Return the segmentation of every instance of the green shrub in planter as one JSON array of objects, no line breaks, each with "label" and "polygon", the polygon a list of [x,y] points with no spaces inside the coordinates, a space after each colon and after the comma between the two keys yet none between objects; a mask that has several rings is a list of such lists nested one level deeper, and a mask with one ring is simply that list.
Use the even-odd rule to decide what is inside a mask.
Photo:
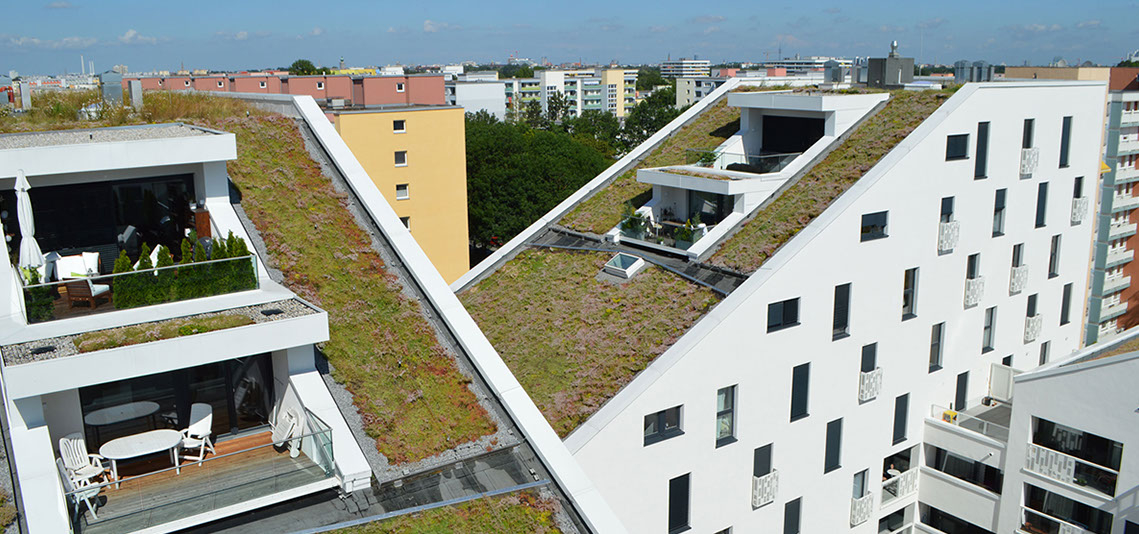
[{"label": "green shrub in planter", "polygon": [[121,251],[119,256],[114,263],[113,274],[123,274],[112,278],[113,290],[113,301],[116,308],[121,309],[136,307],[140,305],[140,300],[137,280],[135,275],[127,274],[122,273],[130,273],[134,271],[133,265],[125,251]]},{"label": "green shrub in planter", "polygon": [[[29,321],[33,323],[54,319],[53,306],[55,295],[54,285],[30,288],[24,290],[25,306]],[[21,269],[24,273],[28,286],[42,283],[37,269]]]}]

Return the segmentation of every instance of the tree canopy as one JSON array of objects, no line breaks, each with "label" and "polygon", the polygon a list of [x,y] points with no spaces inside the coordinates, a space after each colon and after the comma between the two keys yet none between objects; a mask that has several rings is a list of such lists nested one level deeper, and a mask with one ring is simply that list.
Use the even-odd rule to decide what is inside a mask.
[{"label": "tree canopy", "polygon": [[309,59],[298,59],[291,64],[288,68],[289,74],[301,76],[308,75],[326,74],[330,73],[330,69],[316,67]]},{"label": "tree canopy", "polygon": [[638,76],[636,86],[636,90],[648,90],[657,86],[668,85],[669,81],[662,76],[658,67],[643,67],[638,70]]},{"label": "tree canopy", "polygon": [[675,88],[666,88],[654,92],[631,110],[626,116],[622,134],[622,140],[626,147],[634,147],[647,139],[679,115],[682,111],[675,107]]}]

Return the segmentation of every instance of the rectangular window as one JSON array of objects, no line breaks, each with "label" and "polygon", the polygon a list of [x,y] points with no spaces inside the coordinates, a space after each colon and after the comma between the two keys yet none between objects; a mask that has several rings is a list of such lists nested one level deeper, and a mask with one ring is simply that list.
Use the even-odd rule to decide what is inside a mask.
[{"label": "rectangular window", "polygon": [[406,120],[393,120],[393,133],[406,133]]},{"label": "rectangular window", "polygon": [[841,467],[842,418],[827,423],[826,430],[825,446],[824,469],[824,473],[830,472]]},{"label": "rectangular window", "polygon": [[1013,355],[1009,355],[1003,358],[1002,359],[1002,365],[1004,365],[1010,367],[1012,366],[1013,359]]},{"label": "rectangular window", "polygon": [[1060,316],[1060,325],[1067,325],[1070,321],[1070,311],[1071,303],[1072,283],[1068,283],[1063,287],[1062,294],[1062,300]]},{"label": "rectangular window", "polygon": [[907,437],[908,400],[908,393],[900,396],[896,397],[894,413],[893,436],[893,444],[898,444],[904,441]]},{"label": "rectangular window", "polygon": [[867,493],[867,489],[868,470],[863,470],[854,474],[852,488],[852,499],[858,499],[864,497]]},{"label": "rectangular window", "polygon": [[1041,343],[1039,355],[1039,365],[1043,365],[1047,363],[1049,359],[1050,342],[1046,341]]},{"label": "rectangular window", "polygon": [[832,335],[832,340],[837,340],[849,336],[849,321],[850,301],[851,283],[835,286]]},{"label": "rectangular window", "polygon": [[980,260],[979,253],[978,253],[967,256],[967,269],[966,278],[972,280],[980,277]]},{"label": "rectangular window", "polygon": [[770,303],[768,307],[767,332],[772,332],[798,325],[798,317],[799,299],[795,298],[779,302]]},{"label": "rectangular window", "polygon": [[259,84],[259,88],[266,88],[266,82],[264,81],[260,81]]},{"label": "rectangular window", "polygon": [[681,412],[682,406],[676,406],[672,408],[644,416],[644,445],[646,446],[670,438],[684,434],[681,427]]},{"label": "rectangular window", "polygon": [[783,534],[800,534],[801,497],[785,503]]},{"label": "rectangular window", "polygon": [[995,322],[997,309],[995,306],[987,309],[985,313],[983,332],[983,336],[982,353],[986,353],[994,350],[995,328]]},{"label": "rectangular window", "polygon": [[933,372],[942,368],[942,357],[943,351],[945,323],[940,323],[932,325],[931,332],[929,358],[929,372]]},{"label": "rectangular window", "polygon": [[987,155],[989,139],[989,122],[980,122],[978,124],[975,153],[976,158],[975,165],[975,179],[982,179],[987,177]]},{"label": "rectangular window", "polygon": [[1134,523],[1130,521],[1125,521],[1125,525],[1123,534],[1139,534],[1139,524]]},{"label": "rectangular window", "polygon": [[1023,265],[1023,253],[1024,243],[1013,245],[1012,256],[1012,267],[1019,267]]},{"label": "rectangular window", "polygon": [[1082,198],[1083,196],[1082,188],[1083,188],[1083,176],[1079,176],[1074,178],[1073,191],[1073,198]]},{"label": "rectangular window", "polygon": [[902,318],[904,320],[916,317],[916,306],[918,273],[918,268],[907,269],[904,274],[903,287]]},{"label": "rectangular window", "polygon": [[1049,278],[1056,278],[1059,274],[1061,235],[1057,234],[1052,237],[1049,261]]},{"label": "rectangular window", "polygon": [[394,162],[395,166],[407,166],[407,151],[396,151],[394,154]]},{"label": "rectangular window", "polygon": [[1069,156],[1072,116],[1065,116],[1062,120],[1062,127],[1060,144],[1059,165],[1060,168],[1065,168],[1069,166]]},{"label": "rectangular window", "polygon": [[317,90],[323,90],[324,88],[324,82],[317,82],[316,86]]},{"label": "rectangular window", "polygon": [[770,474],[772,470],[772,460],[773,444],[769,444],[762,447],[754,449],[753,458],[753,477],[761,477]]},{"label": "rectangular window", "polygon": [[689,529],[689,506],[690,474],[686,474],[669,480],[668,533],[671,534],[685,531]]},{"label": "rectangular window", "polygon": [[1033,148],[1033,139],[1034,119],[1025,119],[1023,124],[1022,139],[1022,149]]},{"label": "rectangular window", "polygon": [[1038,193],[1036,209],[1035,226],[1037,228],[1045,227],[1046,215],[1046,208],[1048,188],[1048,184],[1045,182],[1038,185]]},{"label": "rectangular window", "polygon": [[400,220],[407,229],[410,230],[410,217],[400,217]]},{"label": "rectangular window", "polygon": [[954,204],[954,197],[944,197],[941,199],[940,218],[940,222],[945,223],[951,222],[953,220]]},{"label": "rectangular window", "polygon": [[809,377],[810,371],[810,363],[805,363],[793,368],[792,379],[792,385],[790,409],[790,421],[795,421],[804,418],[808,416]]},{"label": "rectangular window", "polygon": [[217,81],[217,87],[222,88],[223,86],[223,82],[221,81]]},{"label": "rectangular window", "polygon": [[1028,296],[1027,300],[1026,315],[1028,317],[1034,317],[1037,313],[1038,294],[1033,294]]},{"label": "rectangular window", "polygon": [[396,89],[397,93],[401,93],[405,92],[405,84],[403,83],[397,83],[396,85]]},{"label": "rectangular window", "polygon": [[716,448],[720,447],[736,441],[734,434],[735,407],[736,385],[718,389],[717,396],[716,431]]},{"label": "rectangular window", "polygon": [[862,215],[860,240],[863,242],[879,239],[887,237],[887,227],[888,211],[872,213]]},{"label": "rectangular window", "polygon": [[992,231],[993,237],[1004,235],[1004,225],[1006,205],[1006,189],[999,189],[995,191],[993,226]]},{"label": "rectangular window", "polygon": [[947,135],[946,156],[946,161],[962,160],[968,158],[968,134]]},{"label": "rectangular window", "polygon": [[969,372],[967,371],[958,375],[956,382],[955,402],[952,408],[956,410],[961,411],[966,409]]},{"label": "rectangular window", "polygon": [[396,200],[404,200],[409,199],[409,184],[396,184]]},{"label": "rectangular window", "polygon": [[865,373],[874,371],[877,367],[876,362],[876,343],[872,343],[862,347],[861,363],[860,368],[861,372]]}]

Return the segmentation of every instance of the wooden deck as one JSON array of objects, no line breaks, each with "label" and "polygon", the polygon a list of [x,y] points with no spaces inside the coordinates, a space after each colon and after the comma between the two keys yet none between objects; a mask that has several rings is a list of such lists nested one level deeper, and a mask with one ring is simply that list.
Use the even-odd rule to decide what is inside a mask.
[{"label": "wooden deck", "polygon": [[171,470],[146,476],[141,476],[171,467],[168,455],[160,454],[152,459],[119,464],[122,485],[118,490],[112,485],[103,488],[99,496],[98,519],[94,519],[85,508],[76,530],[85,534],[122,533],[147,528],[322,480],[328,477],[322,469],[303,454],[293,460],[287,450],[279,451],[270,446],[246,450],[271,443],[270,432],[263,432],[216,444],[217,456],[238,453],[199,464],[183,460],[180,475]]}]

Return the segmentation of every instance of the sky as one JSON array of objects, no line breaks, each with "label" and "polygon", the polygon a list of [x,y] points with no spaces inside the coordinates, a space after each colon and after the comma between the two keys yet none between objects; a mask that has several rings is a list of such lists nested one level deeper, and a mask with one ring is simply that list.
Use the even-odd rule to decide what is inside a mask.
[{"label": "sky", "polygon": [[301,57],[320,65],[335,66],[343,55],[348,66],[506,61],[512,54],[538,61],[635,64],[658,63],[666,58],[693,57],[719,62],[760,61],[797,55],[882,56],[897,39],[900,53],[925,63],[951,63],[959,58],[1010,64],[1046,64],[1056,57],[1113,65],[1139,47],[1139,29],[1118,16],[1136,12],[1136,2],[1115,1],[991,0],[856,2],[829,0],[714,2],[662,0],[624,2],[576,0],[518,2],[429,0],[396,3],[355,0],[316,2],[242,0],[189,2],[98,0],[0,0],[0,73],[53,74],[79,71],[81,53],[99,72],[124,63],[133,72],[186,69],[241,70],[286,66]]}]

